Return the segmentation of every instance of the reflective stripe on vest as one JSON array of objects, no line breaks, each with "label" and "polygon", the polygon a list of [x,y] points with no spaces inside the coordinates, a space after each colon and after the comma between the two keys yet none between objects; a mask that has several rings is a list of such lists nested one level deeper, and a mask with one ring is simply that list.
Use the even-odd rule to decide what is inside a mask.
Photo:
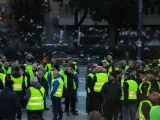
[{"label": "reflective stripe on vest", "polygon": [[44,98],[43,100],[45,92],[45,91],[43,87],[42,86],[39,90],[33,87],[28,88],[30,89],[30,92],[31,94],[26,107],[27,110],[44,110]]},{"label": "reflective stripe on vest", "polygon": [[[58,97],[62,97],[63,93],[63,89],[64,83],[62,79],[61,78],[57,78],[56,80],[52,80],[52,84],[57,80],[59,82],[59,85],[56,92],[53,96]],[[51,92],[53,90],[53,86],[52,85]]]},{"label": "reflective stripe on vest", "polygon": [[[89,78],[90,76],[93,81],[94,76],[93,72],[92,74],[91,72],[88,76]],[[87,87],[87,92],[90,93],[92,91],[88,88]]]},{"label": "reflective stripe on vest", "polygon": [[104,84],[104,83],[108,82],[108,77],[106,73],[97,73],[96,76],[97,80],[94,86],[94,91],[96,92],[100,92],[102,87]]},{"label": "reflective stripe on vest", "polygon": [[23,77],[23,76],[18,77],[20,78],[15,78],[12,76],[11,75],[11,80],[14,81],[13,88],[14,91],[22,91]]},{"label": "reflective stripe on vest", "polygon": [[151,108],[152,106],[152,105],[151,101],[147,100],[143,101],[141,101],[139,107],[138,112],[139,116],[139,120],[146,120],[142,112],[142,107],[143,103],[148,103]]},{"label": "reflective stripe on vest", "polygon": [[[150,81],[146,81],[149,85],[147,91],[147,95],[146,96],[150,95],[149,94],[149,90],[151,89],[151,82]],[[141,94],[143,94],[142,89],[142,87],[145,82],[142,82],[139,86],[139,90]]]},{"label": "reflective stripe on vest", "polygon": [[[67,75],[63,74],[64,81],[64,85],[66,88],[66,90],[68,85],[67,82],[68,84],[67,79]],[[77,87],[76,88],[76,84],[74,80],[73,78],[73,87],[75,91]]]},{"label": "reflective stripe on vest", "polygon": [[125,81],[127,82],[129,86],[128,91],[129,94],[128,97],[129,100],[136,99],[137,99],[137,95],[138,85],[134,80],[129,80]]}]

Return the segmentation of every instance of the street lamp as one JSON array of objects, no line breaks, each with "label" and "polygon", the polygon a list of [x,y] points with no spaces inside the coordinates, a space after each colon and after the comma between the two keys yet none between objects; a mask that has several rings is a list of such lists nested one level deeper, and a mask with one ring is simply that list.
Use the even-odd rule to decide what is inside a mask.
[{"label": "street lamp", "polygon": [[138,58],[141,58],[141,50],[142,44],[141,37],[142,23],[142,10],[143,4],[143,0],[138,0],[138,39],[137,43],[138,53]]}]

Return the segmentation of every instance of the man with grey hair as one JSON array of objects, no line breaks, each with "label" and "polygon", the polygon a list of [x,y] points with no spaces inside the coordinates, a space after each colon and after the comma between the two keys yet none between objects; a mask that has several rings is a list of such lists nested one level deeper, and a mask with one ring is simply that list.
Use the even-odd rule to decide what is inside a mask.
[{"label": "man with grey hair", "polygon": [[102,116],[101,116],[100,112],[96,111],[92,111],[89,115],[88,120],[101,120]]},{"label": "man with grey hair", "polygon": [[35,76],[33,76],[30,81],[31,85],[26,92],[26,94],[24,98],[25,98],[27,105],[26,104],[27,116],[28,120],[31,120],[32,116],[35,115],[39,116],[42,119],[40,120],[44,120],[43,118],[44,102],[45,89],[42,87],[38,81],[38,78]]}]

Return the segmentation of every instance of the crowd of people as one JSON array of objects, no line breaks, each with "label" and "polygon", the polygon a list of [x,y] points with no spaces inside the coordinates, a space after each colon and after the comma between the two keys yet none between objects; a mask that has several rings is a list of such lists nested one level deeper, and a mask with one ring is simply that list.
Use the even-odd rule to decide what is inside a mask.
[{"label": "crowd of people", "polygon": [[159,101],[160,95],[159,97],[160,85],[160,72],[159,74],[160,66],[160,60],[152,60],[154,61],[148,60],[139,60],[135,61],[131,60],[127,63],[125,60],[120,62],[114,63],[111,56],[107,56],[107,59],[102,61],[101,63],[92,65],[88,72],[89,72],[87,76],[87,86],[86,84],[87,92],[87,110],[89,114],[92,111],[99,111],[103,115],[106,120],[137,120],[135,119],[144,120],[159,120],[160,118],[160,117],[157,111],[160,107]]},{"label": "crowd of people", "polygon": [[[68,58],[58,65],[54,59],[50,59],[50,60],[46,57],[43,58],[41,62],[34,59],[33,56],[28,56],[25,63],[20,63],[16,60],[12,65],[8,62],[5,56],[0,59],[1,64],[0,65],[0,120],[6,119],[8,120],[23,119],[22,116],[23,111],[26,111],[28,120],[44,120],[43,115],[43,111],[49,109],[46,103],[46,97],[48,96],[51,98],[53,115],[54,115],[53,120],[63,120],[63,112],[69,117],[71,113],[74,115],[78,115],[78,112],[76,108],[77,97],[77,93],[79,86],[79,80],[78,76],[79,72],[79,68],[76,62],[72,58]],[[139,60],[135,61],[131,60],[127,62],[125,60],[116,62],[113,61],[112,56],[108,55],[104,60],[97,64],[93,62],[89,64],[87,68],[86,79],[86,91],[87,95],[86,100],[86,110],[89,116],[88,119],[90,120],[98,120],[102,116],[107,120],[137,120],[135,119],[144,120],[159,120],[160,118],[158,111],[160,108],[160,104],[159,102],[160,98],[159,94],[160,90],[160,60]],[[65,106],[64,110],[62,110],[62,104],[66,105]],[[64,101],[61,100],[64,98]],[[96,115],[98,118],[96,119]]]},{"label": "crowd of people", "polygon": [[[43,110],[49,110],[46,104],[46,97],[49,96],[52,102],[52,110],[54,114],[53,120],[62,120],[63,115],[64,111],[69,117],[71,112],[74,115],[78,115],[78,111],[76,109],[77,94],[78,84],[78,68],[74,62],[70,59],[62,61],[62,65],[58,66],[52,58],[49,63],[47,58],[43,58],[42,63],[37,63],[32,56],[28,56],[27,62],[22,64],[17,61],[13,62],[13,64],[9,64],[9,63],[4,55],[1,59],[0,70],[0,91],[1,89],[0,96],[0,120],[4,119],[11,120],[15,120],[17,117],[19,120],[23,119],[22,116],[23,110],[27,112],[27,116],[28,120],[35,120],[34,116],[35,117],[39,117],[39,120],[43,120]],[[66,110],[62,111],[61,102],[61,97],[65,98],[64,105],[65,103],[65,109]]]}]

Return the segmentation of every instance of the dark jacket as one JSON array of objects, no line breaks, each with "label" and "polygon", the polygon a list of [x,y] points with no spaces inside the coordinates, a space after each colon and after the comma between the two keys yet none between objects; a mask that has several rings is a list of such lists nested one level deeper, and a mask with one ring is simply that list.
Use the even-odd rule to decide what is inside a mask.
[{"label": "dark jacket", "polygon": [[[146,120],[149,120],[150,118],[149,114],[151,109],[150,105],[146,102],[145,101],[142,105],[142,112]],[[154,103],[149,99],[147,100],[151,101],[152,105],[155,105],[155,103]]]},{"label": "dark jacket", "polygon": [[21,107],[19,99],[15,92],[10,88],[9,87],[5,87],[0,93],[0,117],[5,118],[11,115],[11,116],[15,116],[16,113],[20,115],[22,114],[21,109]]},{"label": "dark jacket", "polygon": [[[67,87],[68,88],[64,87],[64,94],[63,92],[64,97],[76,97],[76,93],[77,89],[75,91],[74,88],[74,81],[76,84],[76,79],[74,75],[75,74],[70,73],[72,74],[70,74],[66,72],[64,73],[67,77]],[[63,75],[62,78],[64,81]],[[76,85],[76,87],[77,87],[77,86]]]},{"label": "dark jacket", "polygon": [[121,87],[119,83],[115,82],[116,83],[106,82],[103,86],[101,90],[101,95],[102,93],[103,98],[105,98],[105,100],[110,101],[114,101],[112,102],[116,101],[119,101],[121,96]]},{"label": "dark jacket", "polygon": [[[127,105],[128,104],[136,104],[137,103],[137,99],[133,100],[129,100],[128,97],[129,93],[128,88],[129,90],[129,86],[127,82],[124,82],[123,91],[124,89],[124,99],[123,103]],[[138,90],[137,92],[137,97],[138,95]]]},{"label": "dark jacket", "polygon": [[[40,83],[43,88],[44,86],[45,91],[47,92],[49,87],[48,86],[48,82],[43,76],[42,78],[38,78],[38,82]],[[37,75],[37,77],[38,77],[38,76]]]},{"label": "dark jacket", "polygon": [[93,80],[90,76],[87,77],[86,86],[86,91],[87,89],[87,88],[91,89],[91,84]]}]

